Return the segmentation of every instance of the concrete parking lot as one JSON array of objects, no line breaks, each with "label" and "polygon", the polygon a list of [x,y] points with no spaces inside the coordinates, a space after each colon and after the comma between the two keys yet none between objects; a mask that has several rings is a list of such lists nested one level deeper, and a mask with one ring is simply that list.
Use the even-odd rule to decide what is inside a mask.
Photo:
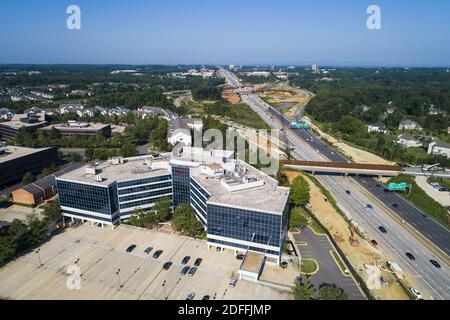
[{"label": "concrete parking lot", "polygon": [[[185,300],[190,293],[195,293],[196,301],[206,295],[219,300],[239,300],[243,299],[260,300],[292,299],[292,294],[288,291],[261,284],[257,284],[240,280],[235,288],[231,288],[229,284],[232,274],[237,274],[240,264],[231,251],[218,252],[214,249],[208,250],[206,242],[160,232],[137,229],[122,225],[115,230],[101,228],[86,224],[74,229],[69,229],[57,236],[41,247],[39,253],[30,253],[8,264],[0,270],[0,299],[43,299],[47,300],[58,299],[66,300],[77,299],[114,299]],[[203,258],[202,263],[193,277],[179,275],[183,267],[181,262],[186,255],[192,257],[187,265],[192,266],[197,258]],[[71,290],[74,277],[67,273],[69,266],[78,266],[80,270],[80,289]],[[153,253],[157,250],[165,250],[158,259],[153,259]],[[174,263],[168,271],[163,270],[163,264],[169,261]],[[138,247],[131,253],[126,253],[126,249],[133,244]],[[144,254],[145,247],[154,247],[153,251],[148,255]]]},{"label": "concrete parking lot", "polygon": [[300,234],[293,234],[296,244],[307,243],[306,246],[297,245],[300,251],[303,259],[310,259],[315,260],[318,264],[319,268],[318,272],[311,277],[311,281],[315,286],[318,289],[320,285],[324,283],[333,284],[343,289],[348,295],[350,300],[363,300],[365,298],[351,276],[346,276],[335,261],[331,253],[334,249],[327,236],[322,236],[314,234],[310,228],[304,228]]},{"label": "concrete parking lot", "polygon": [[42,216],[43,209],[37,208],[33,208],[17,205],[12,205],[11,207],[5,208],[0,209],[0,221],[12,222],[16,219],[23,221],[25,221],[26,220],[28,216],[35,214],[39,217],[43,217]]}]

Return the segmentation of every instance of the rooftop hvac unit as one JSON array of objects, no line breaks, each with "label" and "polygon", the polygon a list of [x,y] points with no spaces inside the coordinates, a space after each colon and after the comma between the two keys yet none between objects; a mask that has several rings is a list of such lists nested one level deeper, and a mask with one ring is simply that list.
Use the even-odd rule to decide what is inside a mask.
[{"label": "rooftop hvac unit", "polygon": [[112,159],[112,164],[115,165],[119,165],[124,163],[123,157],[115,157],[113,158]]},{"label": "rooftop hvac unit", "polygon": [[96,175],[96,181],[99,182],[103,182],[103,179],[101,175]]}]

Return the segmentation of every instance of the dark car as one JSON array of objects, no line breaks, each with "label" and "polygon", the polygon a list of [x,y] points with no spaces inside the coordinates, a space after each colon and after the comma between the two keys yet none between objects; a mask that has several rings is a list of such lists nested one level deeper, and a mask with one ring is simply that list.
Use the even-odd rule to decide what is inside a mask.
[{"label": "dark car", "polygon": [[195,293],[192,293],[188,295],[186,300],[194,300],[195,296]]},{"label": "dark car", "polygon": [[241,254],[237,255],[236,258],[237,260],[241,260],[241,261],[245,259],[245,255]]},{"label": "dark car", "polygon": [[370,243],[374,248],[378,248],[379,246],[378,242],[376,240],[372,240]]},{"label": "dark car", "polygon": [[182,265],[187,265],[188,261],[189,262],[191,258],[190,256],[185,256],[187,257],[184,257],[182,261]]},{"label": "dark car", "polygon": [[348,190],[346,190],[346,194],[349,195],[351,195],[351,192]]},{"label": "dark car", "polygon": [[134,245],[130,245],[126,250],[127,253],[132,253],[130,252],[134,251],[134,249],[138,246]]},{"label": "dark car", "polygon": [[202,299],[204,301],[209,301],[210,300],[210,296],[209,295],[205,295]]},{"label": "dark car", "polygon": [[416,259],[414,255],[412,253],[408,252],[407,251],[406,255],[410,260],[415,261]]},{"label": "dark car", "polygon": [[162,255],[163,251],[161,250],[159,250],[155,252],[153,256],[154,259],[157,259]]},{"label": "dark car", "polygon": [[383,234],[387,234],[387,231],[384,227],[380,226],[379,229]]},{"label": "dark car", "polygon": [[192,277],[193,276],[194,276],[197,270],[197,267],[194,267],[190,269],[188,273],[188,276]]},{"label": "dark car", "polygon": [[144,254],[148,254],[146,255],[150,254],[150,252],[154,249],[152,247],[148,247],[144,250]]},{"label": "dark car", "polygon": [[440,187],[439,192],[447,192],[450,191],[446,188],[441,188]]},{"label": "dark car", "polygon": [[163,265],[163,269],[165,270],[169,270],[173,263],[171,262],[167,262]]},{"label": "dark car", "polygon": [[195,267],[199,267],[201,264],[203,260],[202,258],[198,258],[198,260],[197,258],[194,264]]},{"label": "dark car", "polygon": [[399,207],[399,205],[395,203],[394,203],[391,205],[395,208]]},{"label": "dark car", "polygon": [[430,260],[430,263],[435,267],[438,269],[441,269],[441,265],[435,260]]},{"label": "dark car", "polygon": [[191,267],[187,266],[185,267],[181,270],[180,275],[184,276],[189,272],[190,268]]}]

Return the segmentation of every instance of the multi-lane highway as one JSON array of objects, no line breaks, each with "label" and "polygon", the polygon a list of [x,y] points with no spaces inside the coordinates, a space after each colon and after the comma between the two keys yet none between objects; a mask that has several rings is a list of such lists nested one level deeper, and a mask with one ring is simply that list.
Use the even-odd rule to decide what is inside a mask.
[{"label": "multi-lane highway", "polygon": [[[393,194],[380,194],[372,189],[372,180],[377,190],[376,180],[363,178],[345,178],[340,176],[326,175],[321,175],[317,178],[335,196],[339,206],[349,217],[359,223],[371,238],[376,239],[389,257],[400,265],[409,278],[426,297],[437,299],[450,299],[450,281],[448,263],[448,256],[444,255],[444,262],[434,255],[435,251],[427,245],[413,232],[407,229],[405,224],[411,221],[412,226],[419,228],[432,223],[420,213],[422,225],[417,226],[413,224],[415,217],[408,215],[408,208],[404,202],[411,206],[408,202]],[[315,161],[332,161],[340,162],[348,160],[326,146],[310,132],[305,130],[297,130],[285,129],[290,144],[294,148],[293,155],[299,159]],[[254,95],[245,93],[238,79],[231,73],[224,71],[228,83],[237,89],[243,100],[264,120],[274,128],[281,129],[287,125],[281,122],[286,120],[274,114],[272,108]],[[394,213],[388,206],[397,203],[402,210],[404,215],[405,225],[397,219],[396,214],[402,215],[398,212]],[[440,261],[442,268],[438,269],[430,263],[431,259]],[[442,237],[438,239],[444,244],[443,249],[448,248],[447,242],[448,238]],[[371,204],[374,210],[364,211],[364,205]],[[415,262],[408,258],[405,253],[412,253],[415,257]],[[387,203],[386,196],[394,196],[391,204]],[[388,233],[382,233],[379,227],[384,227]],[[346,192],[351,190],[350,195]]]}]

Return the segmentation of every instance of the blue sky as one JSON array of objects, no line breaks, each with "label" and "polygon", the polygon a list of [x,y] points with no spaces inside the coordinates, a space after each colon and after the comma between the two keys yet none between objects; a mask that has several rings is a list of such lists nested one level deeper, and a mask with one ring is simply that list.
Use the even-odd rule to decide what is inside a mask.
[{"label": "blue sky", "polygon": [[[15,0],[11,1],[0,1],[0,63],[63,63],[116,64],[286,64],[306,65],[317,63],[322,65],[391,66],[450,66],[450,0],[371,0],[210,0]],[[73,31],[66,29],[66,8],[72,4],[80,5],[82,15],[82,29]],[[366,28],[367,15],[366,10],[373,3],[381,7],[383,29],[371,31]]]}]

